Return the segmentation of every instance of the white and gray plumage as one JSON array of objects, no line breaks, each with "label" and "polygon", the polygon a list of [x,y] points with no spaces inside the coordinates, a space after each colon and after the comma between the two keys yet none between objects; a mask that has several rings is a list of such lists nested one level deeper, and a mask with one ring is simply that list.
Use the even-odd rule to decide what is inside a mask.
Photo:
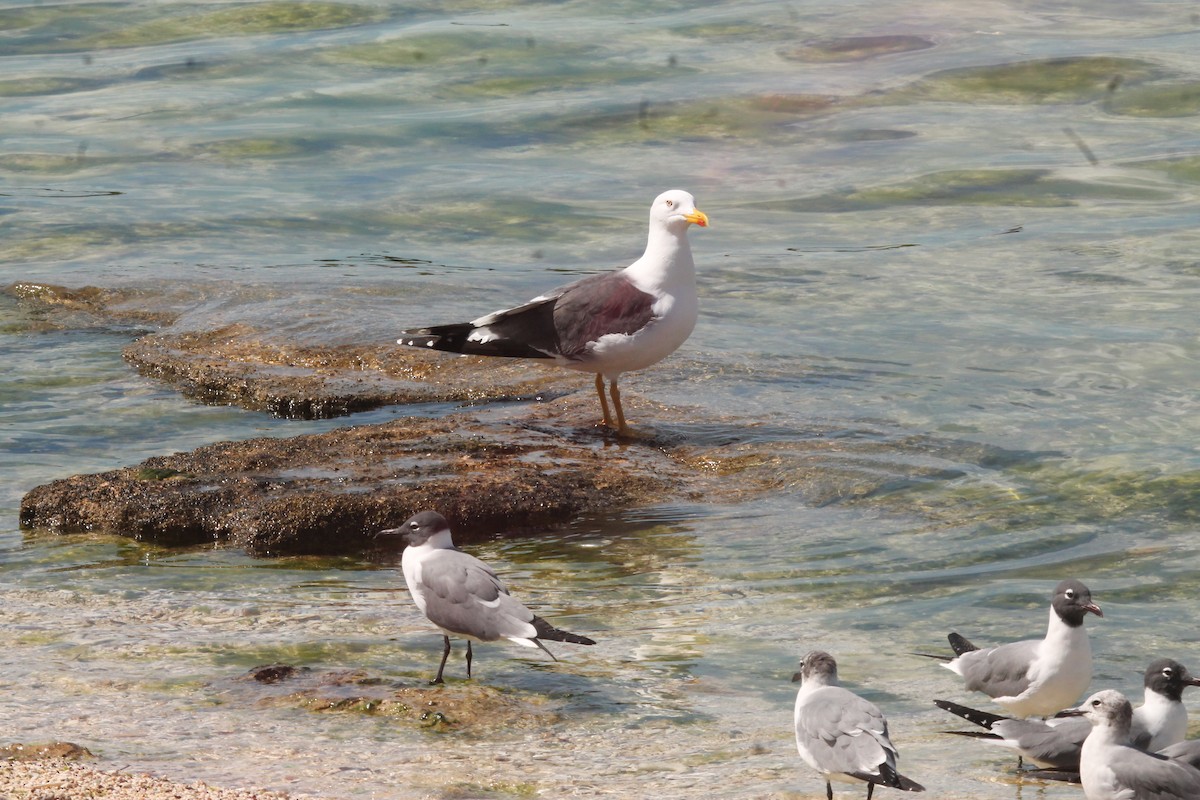
[{"label": "white and gray plumage", "polygon": [[[1013,750],[1021,757],[1043,768],[1066,771],[1059,779],[1071,780],[1078,771],[1081,748],[1092,728],[1091,723],[1077,715],[1039,720],[1010,718],[974,709],[944,700],[934,700],[937,706],[984,728],[987,732],[953,732]],[[1200,685],[1200,679],[1195,678],[1183,664],[1168,658],[1153,661],[1144,672],[1144,703],[1134,710],[1131,726],[1131,744],[1139,749],[1154,752],[1184,740],[1188,724],[1187,709],[1182,700],[1183,691],[1189,686]]]},{"label": "white and gray plumage", "polygon": [[1179,742],[1157,750],[1157,754],[1189,765],[1200,770],[1200,739],[1192,739]]},{"label": "white and gray plumage", "polygon": [[472,640],[486,642],[506,639],[528,647],[538,647],[557,660],[542,643],[542,639],[586,645],[596,644],[592,639],[557,629],[513,598],[495,572],[482,561],[455,548],[447,520],[438,512],[426,511],[414,515],[398,528],[380,531],[378,535],[401,535],[407,544],[402,557],[402,568],[411,596],[420,611],[443,632],[444,644],[443,656],[433,683],[442,683],[444,670],[451,648],[450,635],[467,638],[466,662],[467,676],[471,676]]},{"label": "white and gray plumage", "polygon": [[[696,208],[693,196],[684,190],[670,190],[658,196],[651,205],[647,246],[643,255],[623,270],[591,276],[543,294],[513,308],[497,311],[468,322],[404,330],[398,344],[478,355],[544,359],[562,367],[596,374],[595,384],[602,408],[604,424],[624,433],[627,429],[618,386],[620,374],[649,367],[670,355],[691,335],[699,313],[694,263],[687,237],[689,225],[708,226],[708,217]],[[608,379],[616,419],[610,413],[603,380]]]},{"label": "white and gray plumage", "polygon": [[1068,579],[1058,583],[1052,598],[1045,638],[1020,641],[982,650],[955,632],[948,637],[957,657],[942,665],[963,677],[967,689],[982,691],[1017,717],[1048,716],[1073,705],[1090,684],[1092,671],[1092,657],[1089,639],[1083,623],[1088,612],[1103,617],[1102,609],[1092,601],[1089,589],[1078,580]]},{"label": "white and gray plumage", "polygon": [[1093,695],[1072,712],[1086,717],[1093,727],[1082,748],[1080,770],[1081,780],[1087,800],[1195,800],[1200,797],[1200,770],[1178,761],[1137,749],[1129,744],[1133,712],[1130,703],[1121,693],[1114,690],[1104,690]]},{"label": "white and gray plumage", "polygon": [[795,703],[794,720],[797,748],[803,760],[825,777],[828,800],[833,800],[832,780],[867,783],[867,799],[871,798],[876,783],[907,791],[925,791],[922,786],[899,774],[897,766],[898,751],[889,738],[887,722],[877,706],[838,685],[837,666],[833,657],[822,651],[812,651],[805,656],[792,680],[802,682]]}]

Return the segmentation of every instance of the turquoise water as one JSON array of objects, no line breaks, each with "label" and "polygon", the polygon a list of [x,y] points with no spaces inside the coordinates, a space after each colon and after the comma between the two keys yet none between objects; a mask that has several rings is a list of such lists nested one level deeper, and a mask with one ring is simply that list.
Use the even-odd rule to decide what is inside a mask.
[{"label": "turquoise water", "polygon": [[634,420],[704,447],[719,442],[754,459],[775,490],[742,503],[702,499],[577,520],[547,535],[472,546],[550,620],[598,639],[596,648],[555,648],[561,663],[502,644],[478,647],[477,680],[521,696],[543,697],[557,716],[541,725],[442,735],[396,719],[268,705],[237,676],[275,660],[323,670],[360,669],[408,684],[432,675],[441,646],[410,605],[394,551],[335,560],[255,560],[217,546],[176,552],[105,536],[55,537],[18,530],[19,498],[39,483],[225,439],[298,433],[394,418],[403,408],[312,424],[193,404],[130,370],[119,351],[149,325],[47,315],[0,296],[0,626],[0,741],[75,740],[108,765],[323,797],[823,797],[823,786],[793,753],[790,677],[802,652],[820,646],[839,657],[843,679],[885,708],[907,773],[942,798],[1078,797],[1077,788],[1015,784],[1010,758],[939,733],[953,724],[929,699],[972,700],[945,671],[908,653],[941,648],[951,628],[981,643],[1029,636],[1043,625],[1049,588],[1067,574],[1087,581],[1107,617],[1091,621],[1097,685],[1139,694],[1138,672],[1157,655],[1200,668],[1193,606],[1200,584],[1199,337],[1200,23],[1187,3],[807,3],[785,4],[217,3],[71,4],[0,7],[0,262],[7,281],[138,288],[134,308],[178,314],[175,331],[239,323],[271,329],[281,341],[388,341],[404,325],[478,314],[640,254],[649,199],[675,185],[692,191],[714,225],[693,234],[703,316],[690,342],[662,366],[623,381],[625,391],[696,410],[689,423]]}]

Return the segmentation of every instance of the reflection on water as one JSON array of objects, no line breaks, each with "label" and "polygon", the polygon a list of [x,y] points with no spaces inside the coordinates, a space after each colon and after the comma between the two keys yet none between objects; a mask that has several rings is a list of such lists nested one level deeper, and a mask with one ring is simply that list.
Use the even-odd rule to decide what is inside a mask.
[{"label": "reflection on water", "polygon": [[[1198,280],[1195,19],[1181,6],[1146,15],[1136,4],[704,4],[362,3],[40,4],[0,10],[5,145],[0,157],[1,250],[9,279],[112,291],[120,318],[97,318],[86,302],[51,315],[0,294],[0,619],[8,636],[0,661],[0,713],[5,741],[76,740],[111,763],[220,784],[260,785],[327,797],[821,797],[821,784],[795,757],[789,726],[797,657],[814,646],[834,652],[846,683],[886,708],[908,774],[942,798],[1072,798],[1078,789],[1019,782],[1008,758],[939,733],[954,723],[928,702],[936,696],[972,702],[947,672],[907,653],[943,649],[949,629],[986,644],[1037,632],[1050,586],[1067,574],[1086,580],[1107,614],[1093,625],[1097,684],[1137,692],[1147,651],[1196,667],[1197,635],[1184,625],[1200,585],[1196,299]],[[549,286],[633,260],[644,244],[644,203],[670,185],[691,189],[714,223],[694,236],[703,317],[688,345],[656,369],[624,378],[624,389],[694,411],[691,420],[654,425],[714,478],[712,494],[668,505],[583,518],[537,537],[486,541],[467,548],[496,566],[519,597],[557,623],[598,639],[595,648],[554,648],[561,661],[497,643],[478,647],[479,682],[551,708],[541,725],[439,732],[384,715],[315,712],[238,678],[262,663],[362,672],[385,685],[427,680],[442,645],[408,600],[395,549],[335,559],[256,560],[218,546],[175,551],[105,536],[50,537],[17,530],[19,498],[34,485],[71,473],[100,471],[222,439],[289,435],[390,419],[406,409],[383,409],[338,421],[300,422],[191,403],[132,372],[119,353],[131,338],[162,327],[183,332],[246,324],[288,343],[388,341],[407,323],[507,306]]]}]

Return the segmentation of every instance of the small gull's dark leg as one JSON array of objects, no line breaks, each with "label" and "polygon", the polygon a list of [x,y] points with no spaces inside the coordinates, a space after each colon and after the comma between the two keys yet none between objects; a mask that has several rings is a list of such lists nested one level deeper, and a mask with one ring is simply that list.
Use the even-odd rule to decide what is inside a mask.
[{"label": "small gull's dark leg", "polygon": [[871,800],[873,792],[874,784],[873,782],[868,782],[867,800]]},{"label": "small gull's dark leg", "polygon": [[448,658],[451,651],[451,645],[449,637],[444,634],[444,649],[440,665],[436,677],[431,683],[434,684],[443,684],[443,672]]},{"label": "small gull's dark leg", "polygon": [[597,372],[596,377],[595,384],[602,408],[603,416],[603,424],[608,427],[614,427],[607,400],[604,389],[603,376]]},{"label": "small gull's dark leg", "polygon": [[468,638],[467,643],[466,655],[467,677],[470,678],[471,676],[472,650],[471,642]]},{"label": "small gull's dark leg", "polygon": [[831,783],[827,779],[826,784],[827,796],[827,800],[833,800],[833,792]]}]

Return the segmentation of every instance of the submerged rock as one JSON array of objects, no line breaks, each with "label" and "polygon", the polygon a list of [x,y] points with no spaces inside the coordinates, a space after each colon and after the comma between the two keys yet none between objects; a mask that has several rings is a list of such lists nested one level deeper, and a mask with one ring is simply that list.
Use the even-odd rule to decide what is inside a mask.
[{"label": "submerged rock", "polygon": [[0,761],[36,761],[52,759],[69,760],[77,760],[95,757],[87,748],[70,742],[49,742],[47,743],[30,744],[14,743],[0,747]]},{"label": "submerged rock", "polygon": [[259,677],[265,670],[274,673],[285,666],[288,677],[279,681],[268,681],[270,689],[264,687],[254,702],[264,706],[301,708],[317,712],[340,712],[392,717],[438,732],[465,731],[480,733],[490,730],[539,729],[558,722],[560,718],[555,701],[545,696],[499,689],[475,682],[452,682],[435,686],[425,683],[410,685],[391,681],[359,669],[320,672],[282,665],[254,668],[241,679],[245,683],[263,683]]}]

